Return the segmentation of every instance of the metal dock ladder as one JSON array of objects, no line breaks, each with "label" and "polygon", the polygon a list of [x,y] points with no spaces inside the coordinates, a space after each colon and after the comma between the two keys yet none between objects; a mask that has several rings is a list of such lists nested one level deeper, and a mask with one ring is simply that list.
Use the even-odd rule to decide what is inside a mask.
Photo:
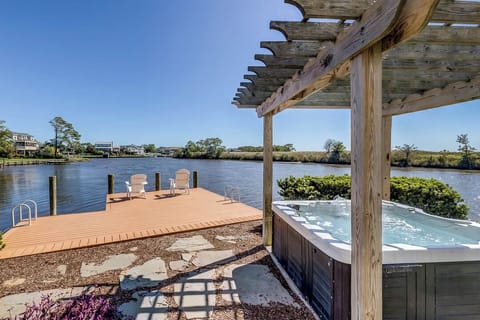
[{"label": "metal dock ladder", "polygon": [[[12,217],[12,227],[15,227],[15,214],[18,210],[19,216],[19,223],[23,221],[28,221],[28,225],[31,225],[32,221],[32,210],[31,206],[33,206],[34,212],[34,219],[37,220],[38,211],[38,207],[36,202],[32,200],[26,200],[21,203],[17,204],[14,208],[13,206],[11,213]],[[23,208],[26,208],[28,211],[28,217],[24,218],[23,217]]]}]

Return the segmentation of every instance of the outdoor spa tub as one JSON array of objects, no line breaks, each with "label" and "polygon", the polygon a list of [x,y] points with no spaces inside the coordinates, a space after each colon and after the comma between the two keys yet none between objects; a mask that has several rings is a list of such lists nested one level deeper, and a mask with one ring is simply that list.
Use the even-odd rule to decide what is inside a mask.
[{"label": "outdoor spa tub", "polygon": [[[467,320],[480,319],[480,223],[469,221],[448,219],[430,215],[418,209],[391,202],[384,202],[382,211],[383,233],[383,319],[458,319]],[[350,319],[351,236],[350,211],[350,200],[338,199],[331,201],[277,201],[273,203],[273,245],[272,252],[321,319]]]}]

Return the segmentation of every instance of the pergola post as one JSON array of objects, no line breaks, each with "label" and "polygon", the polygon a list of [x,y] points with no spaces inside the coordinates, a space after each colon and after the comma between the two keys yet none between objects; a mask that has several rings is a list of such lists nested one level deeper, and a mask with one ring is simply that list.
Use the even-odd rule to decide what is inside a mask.
[{"label": "pergola post", "polygon": [[391,142],[392,120],[392,116],[383,116],[382,119],[382,180],[383,184],[382,189],[382,200],[390,200],[390,185],[391,163],[390,157],[391,155]]},{"label": "pergola post", "polygon": [[272,196],[273,162],[273,131],[272,127],[273,117],[273,113],[269,113],[264,116],[264,123],[263,168],[263,235],[264,245],[269,246],[272,244],[272,210],[271,206],[273,197]]},{"label": "pergola post", "polygon": [[382,219],[381,210],[382,188],[382,85],[382,58],[381,43],[376,43],[351,60],[351,110],[352,124],[351,132],[352,177],[351,197],[352,219],[351,288],[351,319],[357,320],[371,319],[382,320]]}]

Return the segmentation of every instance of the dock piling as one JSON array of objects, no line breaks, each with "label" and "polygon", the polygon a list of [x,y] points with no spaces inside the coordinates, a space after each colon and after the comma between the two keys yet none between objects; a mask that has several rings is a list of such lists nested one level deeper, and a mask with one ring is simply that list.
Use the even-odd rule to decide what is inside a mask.
[{"label": "dock piling", "polygon": [[160,172],[156,172],[155,175],[155,189],[156,191],[160,191],[161,189],[161,181],[160,176],[161,178]]},{"label": "dock piling", "polygon": [[198,171],[193,171],[193,188],[198,188]]},{"label": "dock piling", "polygon": [[113,194],[114,192],[114,175],[112,174],[108,174],[108,194]]},{"label": "dock piling", "polygon": [[50,211],[50,215],[53,216],[57,215],[57,191],[56,176],[50,176],[49,179],[49,191]]}]

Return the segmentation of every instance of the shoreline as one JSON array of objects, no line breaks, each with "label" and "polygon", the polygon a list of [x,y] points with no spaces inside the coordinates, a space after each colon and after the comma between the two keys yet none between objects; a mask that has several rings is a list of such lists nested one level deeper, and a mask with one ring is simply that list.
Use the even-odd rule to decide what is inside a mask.
[{"label": "shoreline", "polygon": [[[326,152],[307,151],[307,152],[295,152],[273,152],[273,162],[312,164],[319,164],[350,167],[350,154],[346,158],[339,161],[329,161]],[[410,170],[408,169],[428,169],[451,170],[476,173],[480,172],[480,164],[479,164],[472,168],[464,168],[458,165],[422,164],[415,163],[414,159],[412,164],[408,166],[402,165],[399,164],[398,155],[396,158],[392,156],[391,168]],[[176,159],[214,160],[250,161],[259,162],[263,161],[263,152],[226,152],[215,158],[207,158],[201,155],[200,156],[180,157],[172,157]],[[440,157],[445,156],[440,152],[421,152],[418,157]],[[458,153],[449,153],[451,163],[458,160],[461,155]]]},{"label": "shoreline", "polygon": [[[111,156],[107,158],[100,156],[86,156],[67,159],[50,159],[26,158],[0,159],[0,169],[9,166],[36,165],[59,165],[77,162],[89,161],[92,159],[139,159],[152,158],[152,156],[138,156],[127,155],[123,156]],[[302,164],[319,164],[331,166],[346,167],[350,167],[351,163],[346,161],[338,162],[329,161],[323,158],[307,159],[298,157],[298,154],[314,154],[321,155],[325,152],[274,152],[273,161],[277,163]],[[263,154],[258,152],[247,152],[235,153],[229,152],[217,158],[206,158],[201,156],[195,157],[186,157],[162,156],[162,158],[167,158],[193,160],[215,160],[236,161],[263,162]],[[408,171],[409,170],[429,170],[458,171],[468,173],[480,173],[480,165],[473,168],[464,168],[459,166],[423,165],[414,164],[407,166],[397,164],[392,162],[391,167],[396,169]]]}]

